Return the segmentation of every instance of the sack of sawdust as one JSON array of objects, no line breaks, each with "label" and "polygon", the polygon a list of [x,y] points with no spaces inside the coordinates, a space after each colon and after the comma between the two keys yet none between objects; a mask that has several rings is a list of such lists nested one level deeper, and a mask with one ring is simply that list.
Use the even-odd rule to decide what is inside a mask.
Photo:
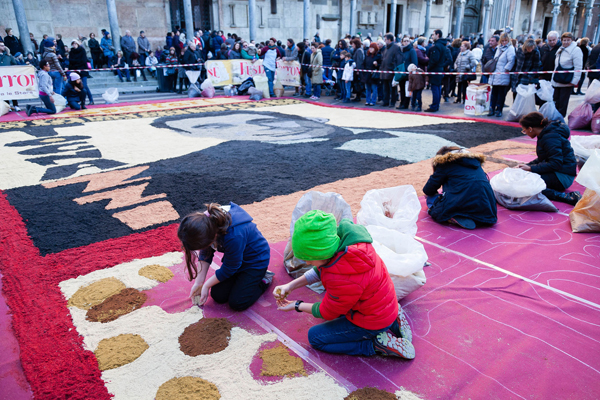
[{"label": "sack of sawdust", "polygon": [[600,195],[594,191],[588,188],[585,191],[582,197],[569,215],[572,231],[576,233],[589,232],[600,232]]},{"label": "sack of sawdust", "polygon": [[1,101],[0,102],[0,116],[2,116],[6,114],[11,110],[10,106],[7,102]]},{"label": "sack of sawdust", "polygon": [[421,207],[416,191],[412,185],[404,185],[395,187],[380,189],[372,189],[367,192],[360,203],[361,207],[357,215],[357,223],[366,226],[374,225],[384,227],[414,236],[417,231],[417,224],[416,224]]},{"label": "sack of sawdust", "polygon": [[[293,211],[290,229],[290,238],[293,236],[294,226],[295,222],[306,213],[312,210],[320,210],[334,215],[338,224],[342,219],[346,218],[352,220],[353,218],[350,206],[343,198],[340,194],[330,192],[328,193],[323,193],[316,191],[312,191],[305,194],[298,202]],[[290,239],[288,242],[284,251],[284,265],[288,273],[294,278],[300,277],[312,267],[308,266],[304,261],[299,259],[294,256]],[[322,293],[325,289],[320,282],[307,286],[312,290],[318,293]]]}]

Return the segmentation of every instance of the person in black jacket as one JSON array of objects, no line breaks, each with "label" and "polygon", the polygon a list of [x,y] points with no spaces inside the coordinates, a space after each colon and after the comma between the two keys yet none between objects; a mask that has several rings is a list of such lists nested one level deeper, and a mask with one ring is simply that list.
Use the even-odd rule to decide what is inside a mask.
[{"label": "person in black jacket", "polygon": [[77,70],[81,80],[84,90],[87,95],[89,99],[89,105],[94,105],[92,94],[87,84],[87,79],[90,77],[89,72],[85,71],[89,69],[88,64],[89,61],[87,57],[85,49],[80,45],[78,40],[73,40],[71,50],[69,54],[69,70]]},{"label": "person in black jacket", "polygon": [[[540,52],[542,67],[542,71],[554,71],[555,67],[555,63],[556,55],[557,51],[561,48],[562,44],[559,38],[558,32],[554,31],[550,31],[547,35],[547,43],[541,48]],[[552,81],[552,76],[551,72],[546,74],[541,74],[539,79],[546,80],[550,82]]]},{"label": "person in black jacket", "polygon": [[74,110],[86,109],[85,104],[86,93],[85,93],[82,82],[79,75],[75,72],[71,72],[69,76],[69,80],[64,86],[62,94],[65,98],[70,108]]},{"label": "person in black jacket", "polygon": [[[385,45],[382,50],[382,62],[380,70],[383,71],[393,71],[401,64],[403,64],[404,60],[403,54],[399,46],[395,43],[393,34],[389,33],[385,35]],[[394,73],[381,72],[380,75],[382,81],[383,93],[383,107],[394,107],[396,102],[398,99],[398,93],[397,89],[392,87],[392,82],[394,77]]]},{"label": "person in black jacket", "polygon": [[[500,36],[496,35],[489,38],[488,44],[484,46],[481,62],[482,70],[488,61],[494,60],[496,49],[500,40]],[[480,83],[488,83],[489,79],[489,75],[482,75],[481,78]]]},{"label": "person in black jacket", "polygon": [[[598,61],[600,61],[600,45],[597,43],[588,56],[587,69],[598,69]],[[587,74],[589,79],[588,88],[592,83],[594,79],[600,79],[600,72],[591,72]]]},{"label": "person in black jacket", "polygon": [[[435,44],[428,49],[427,56],[429,57],[428,72],[443,72],[445,67],[451,63],[451,57],[447,48],[447,39],[442,39],[442,31],[438,29],[432,35]],[[440,105],[441,95],[442,75],[430,75],[429,82],[431,86],[432,96],[432,104],[424,111],[429,112],[438,112]]]},{"label": "person in black jacket", "polygon": [[517,168],[539,174],[546,183],[547,189],[541,192],[551,200],[559,201],[574,205],[580,200],[581,194],[577,191],[565,193],[566,189],[572,185],[576,175],[576,159],[569,140],[570,131],[567,125],[558,121],[551,122],[538,112],[532,112],[522,117],[519,122],[522,128],[522,132],[531,138],[537,138],[536,151],[537,158],[526,164],[520,164]]},{"label": "person in black jacket", "polygon": [[[427,197],[428,213],[436,222],[443,223],[447,222],[468,229],[475,229],[477,224],[488,225],[497,223],[497,209],[495,196],[487,176],[481,166],[485,160],[485,156],[481,154],[471,153],[464,149],[454,146],[443,146],[433,159],[433,172],[422,190]],[[442,186],[443,194],[437,193]]]},{"label": "person in black jacket", "polygon": [[23,48],[19,38],[13,35],[13,30],[10,28],[6,28],[6,31],[7,35],[4,39],[5,46],[10,50],[10,54],[14,56],[18,53],[24,53]]},{"label": "person in black jacket", "polygon": [[[417,65],[418,63],[418,59],[416,51],[411,40],[409,36],[404,36],[401,41],[400,47],[403,54],[405,70],[408,70],[408,66],[412,64]],[[406,95],[406,90],[405,86],[408,82],[408,78],[402,82],[398,87],[400,94],[400,101],[396,109],[408,109],[410,104],[411,98]]]}]

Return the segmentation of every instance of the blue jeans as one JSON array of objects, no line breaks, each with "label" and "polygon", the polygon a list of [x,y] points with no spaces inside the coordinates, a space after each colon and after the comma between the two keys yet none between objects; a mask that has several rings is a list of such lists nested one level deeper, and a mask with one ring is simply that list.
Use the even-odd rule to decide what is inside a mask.
[{"label": "blue jeans", "polygon": [[[116,71],[118,76],[121,82],[122,80],[123,82],[123,73],[121,69],[117,69]],[[130,74],[129,69],[123,69],[125,72],[126,78],[129,82],[130,78]]]},{"label": "blue jeans", "polygon": [[318,98],[322,97],[321,96],[321,84],[315,84],[313,88],[314,96]]},{"label": "blue jeans", "polygon": [[93,103],[93,99],[92,94],[87,84],[87,81],[88,77],[81,77],[82,83],[85,91],[88,97],[90,103]]},{"label": "blue jeans", "polygon": [[440,85],[431,85],[432,97],[432,103],[430,106],[431,110],[438,111],[440,107],[441,95],[441,90],[442,86]]},{"label": "blue jeans", "polygon": [[375,83],[367,83],[366,86],[366,103],[375,104],[377,100],[378,90],[377,86],[379,86]]},{"label": "blue jeans", "polygon": [[485,84],[487,84],[489,80],[489,75],[482,75],[481,78],[480,83]]},{"label": "blue jeans", "polygon": [[312,347],[318,350],[330,353],[363,356],[371,356],[376,354],[373,344],[376,337],[380,332],[384,332],[397,323],[396,321],[391,325],[382,329],[372,330],[362,328],[352,323],[344,316],[312,327],[308,330],[308,339]]},{"label": "blue jeans", "polygon": [[51,102],[50,97],[51,96],[45,95],[39,95],[40,98],[44,104],[46,108],[40,107],[35,106],[35,112],[39,113],[54,114],[56,113],[56,109],[55,104]]},{"label": "blue jeans", "polygon": [[311,77],[308,76],[308,74],[305,74],[305,84],[306,88],[305,93],[308,97],[309,96],[312,94],[312,82]]},{"label": "blue jeans", "polygon": [[[324,79],[329,80],[333,79],[332,78],[332,74],[333,70],[332,68],[324,68]],[[331,67],[331,65],[328,65],[328,67]]]},{"label": "blue jeans", "polygon": [[426,198],[426,202],[428,209],[431,208],[436,200],[440,195],[439,193],[432,196],[427,196]]},{"label": "blue jeans", "polygon": [[344,95],[343,99],[348,99],[348,101],[351,97],[352,89],[352,81],[344,81],[344,88],[345,86]]},{"label": "blue jeans", "polygon": [[53,88],[55,93],[57,93],[61,94],[62,92],[63,87],[64,83],[62,75],[57,71],[49,71],[48,73],[52,79],[53,81]]},{"label": "blue jeans", "polygon": [[413,91],[411,99],[411,104],[413,108],[417,107],[421,108],[422,106],[422,90],[417,90],[419,91]]},{"label": "blue jeans", "polygon": [[273,89],[274,81],[275,71],[270,70],[266,68],[265,69],[265,73],[268,80],[269,93],[271,97],[275,97]]}]

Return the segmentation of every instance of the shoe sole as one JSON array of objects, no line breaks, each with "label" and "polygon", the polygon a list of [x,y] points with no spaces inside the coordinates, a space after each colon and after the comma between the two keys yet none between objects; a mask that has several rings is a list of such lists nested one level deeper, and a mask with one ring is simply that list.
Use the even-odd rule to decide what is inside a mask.
[{"label": "shoe sole", "polygon": [[385,351],[387,356],[394,356],[407,359],[415,359],[415,351],[414,347],[411,342],[405,339],[397,338],[390,333],[386,332],[382,332],[377,336],[376,341],[379,345],[384,347],[383,351]]},{"label": "shoe sole", "polygon": [[401,338],[408,340],[410,342],[412,342],[412,332],[409,324],[403,311],[401,307],[400,306],[399,311],[396,320],[398,324],[400,330],[400,334]]}]

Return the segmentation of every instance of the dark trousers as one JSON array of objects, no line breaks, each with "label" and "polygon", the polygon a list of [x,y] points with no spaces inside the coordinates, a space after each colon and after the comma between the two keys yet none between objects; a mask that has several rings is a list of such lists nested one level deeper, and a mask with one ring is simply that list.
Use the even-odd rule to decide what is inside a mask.
[{"label": "dark trousers", "polygon": [[129,69],[117,69],[116,71],[119,78],[122,83],[123,79],[123,75],[125,74],[127,81],[130,81],[130,74]]},{"label": "dark trousers", "polygon": [[211,296],[215,302],[222,304],[228,303],[231,309],[238,311],[242,311],[253,305],[266,290],[268,286],[262,280],[267,270],[268,262],[266,262],[264,268],[247,268],[234,274],[234,275],[217,284],[211,288]]},{"label": "dark trousers", "polygon": [[506,96],[508,91],[510,87],[509,85],[492,85],[492,89],[490,103],[490,111],[502,112],[504,105]]},{"label": "dark trousers", "polygon": [[387,80],[382,80],[383,92],[383,106],[389,106],[390,104],[395,105],[398,99],[398,93],[396,89],[391,86],[392,82],[392,79],[385,79]]},{"label": "dark trousers", "polygon": [[440,85],[433,85],[432,83],[431,87],[432,97],[432,104],[430,105],[430,109],[436,111],[438,111],[440,107],[441,95],[441,90],[442,86]]},{"label": "dark trousers", "polygon": [[378,80],[377,87],[377,99],[378,101],[382,101],[383,99],[383,82],[382,80]]},{"label": "dark trousers", "polygon": [[46,95],[39,95],[40,98],[44,104],[46,108],[36,106],[34,112],[38,113],[55,114],[56,112],[56,108],[54,104],[50,99],[50,96]]},{"label": "dark trousers", "polygon": [[411,106],[414,108],[422,108],[422,91],[424,90],[415,90],[417,91],[413,91],[411,99]]},{"label": "dark trousers", "polygon": [[81,78],[84,89],[88,97],[89,101],[89,103],[93,103],[93,97],[91,91],[88,86],[87,81],[88,77],[84,76],[81,77]]},{"label": "dark trousers", "polygon": [[566,117],[567,113],[568,106],[571,94],[573,87],[569,86],[567,87],[554,87],[554,92],[553,99],[555,103],[557,109],[563,117]]},{"label": "dark trousers", "polygon": [[566,190],[567,188],[563,185],[554,172],[549,172],[551,173],[540,174],[541,178],[545,181],[547,188],[547,189],[551,189],[562,192]]},{"label": "dark trousers", "polygon": [[400,96],[400,103],[399,107],[406,108],[408,108],[410,103],[411,98],[406,95],[406,80],[400,83],[398,87],[399,88]]},{"label": "dark trousers", "polygon": [[86,91],[80,91],[78,97],[66,97],[67,103],[71,109],[78,110],[85,106]]},{"label": "dark trousers", "polygon": [[577,86],[577,91],[580,92],[583,84],[585,80],[586,76],[586,73],[581,73],[581,76]]},{"label": "dark trousers", "polygon": [[462,101],[463,103],[466,99],[466,93],[469,82],[469,81],[464,80],[466,81],[460,81],[458,84],[457,101]]}]

